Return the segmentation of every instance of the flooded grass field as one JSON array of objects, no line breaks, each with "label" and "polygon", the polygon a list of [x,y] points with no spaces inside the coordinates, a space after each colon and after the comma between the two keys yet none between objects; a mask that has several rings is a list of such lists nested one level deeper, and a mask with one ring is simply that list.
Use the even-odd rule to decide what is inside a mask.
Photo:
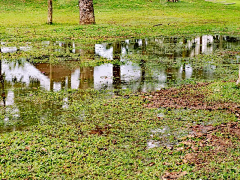
[{"label": "flooded grass field", "polygon": [[79,9],[77,0],[53,0],[53,24],[47,24],[47,2],[36,0],[0,0],[0,171],[0,179],[135,179],[240,179],[240,83],[240,61],[239,1],[228,0],[224,2],[219,0],[183,0],[176,2],[153,0],[124,0],[120,2],[116,0],[93,0],[96,24],[92,25],[79,25]]},{"label": "flooded grass field", "polygon": [[176,2],[153,0],[122,0],[121,2],[114,0],[93,0],[96,24],[92,25],[79,25],[79,9],[77,0],[53,0],[53,25],[47,24],[47,2],[37,0],[0,0],[0,137],[0,179],[148,179],[240,179],[240,89],[240,62],[239,1],[228,0],[224,2],[219,0],[183,0]]},{"label": "flooded grass field", "polygon": [[[1,81],[1,114],[0,126],[1,132],[21,129],[29,125],[39,123],[39,119],[60,119],[63,113],[68,110],[74,100],[72,95],[80,90],[83,94],[85,90],[96,90],[109,98],[125,92],[137,93],[146,92],[151,92],[188,83],[204,81],[210,82],[214,80],[227,80],[233,78],[238,78],[239,63],[240,57],[237,51],[240,47],[240,38],[220,35],[205,35],[196,37],[166,37],[139,39],[131,39],[109,43],[106,42],[97,44],[89,45],[80,44],[73,42],[54,42],[46,41],[38,43],[27,42],[25,46],[9,46],[7,42],[1,42],[1,54],[2,56],[0,69]],[[39,93],[48,94],[51,99],[46,99],[39,103]],[[51,93],[58,97],[54,98],[50,97]]]}]

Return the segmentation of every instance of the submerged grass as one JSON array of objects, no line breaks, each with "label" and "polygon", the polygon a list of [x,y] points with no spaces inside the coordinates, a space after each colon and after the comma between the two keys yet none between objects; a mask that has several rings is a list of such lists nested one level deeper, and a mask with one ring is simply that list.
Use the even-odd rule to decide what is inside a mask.
[{"label": "submerged grass", "polygon": [[[51,109],[54,106],[62,107],[62,99],[67,96],[72,99],[67,109],[64,109],[47,114],[35,125],[24,130],[1,134],[1,161],[0,165],[2,178],[56,178],[64,178],[68,179],[77,178],[86,178],[97,179],[101,178],[140,179],[158,179],[162,177],[166,171],[188,171],[187,178],[196,177],[195,166],[182,161],[183,157],[188,153],[188,149],[179,151],[178,147],[172,148],[173,143],[181,147],[180,140],[186,138],[189,132],[188,127],[198,124],[210,124],[219,125],[231,121],[236,121],[236,117],[228,113],[215,111],[211,112],[203,110],[197,110],[193,111],[184,109],[180,110],[168,109],[147,109],[142,106],[144,102],[142,98],[134,95],[130,96],[126,92],[120,96],[116,96],[110,93],[104,94],[92,90],[87,92],[45,92],[38,91],[26,93],[24,97],[16,97],[21,101],[21,106],[31,106],[31,112],[27,111],[29,117],[36,118],[37,113],[43,109],[43,105],[47,103]],[[227,159],[220,164],[210,164],[214,168],[219,170],[214,173],[206,170],[204,176],[198,175],[200,177],[213,178],[222,178],[222,173],[229,172],[222,166],[227,166],[233,159]],[[231,169],[236,169],[227,175],[230,177],[238,177],[238,164],[231,165]],[[229,154],[233,158],[238,156],[239,152],[234,149]],[[162,146],[153,148],[147,144],[154,143]],[[33,94],[29,97],[29,93]]]}]

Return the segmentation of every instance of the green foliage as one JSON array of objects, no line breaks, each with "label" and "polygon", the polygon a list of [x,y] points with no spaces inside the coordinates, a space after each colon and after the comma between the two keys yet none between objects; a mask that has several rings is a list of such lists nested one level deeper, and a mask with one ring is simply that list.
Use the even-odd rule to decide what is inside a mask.
[{"label": "green foliage", "polygon": [[207,99],[210,101],[230,102],[235,102],[240,103],[239,97],[240,95],[239,87],[236,84],[236,82],[215,82],[208,87],[211,93],[210,94]]}]

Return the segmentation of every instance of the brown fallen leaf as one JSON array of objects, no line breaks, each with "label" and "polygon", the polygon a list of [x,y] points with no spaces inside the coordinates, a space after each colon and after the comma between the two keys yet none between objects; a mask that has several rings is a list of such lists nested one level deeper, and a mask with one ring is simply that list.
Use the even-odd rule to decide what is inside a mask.
[{"label": "brown fallen leaf", "polygon": [[198,159],[197,157],[197,153],[188,153],[190,154],[186,154],[183,160],[184,163],[188,163],[193,164],[191,163],[196,163]]},{"label": "brown fallen leaf", "polygon": [[198,147],[194,146],[192,146],[192,148],[194,151],[198,151],[200,149]]},{"label": "brown fallen leaf", "polygon": [[172,163],[164,162],[163,161],[163,165],[165,165],[170,166],[171,164]]},{"label": "brown fallen leaf", "polygon": [[187,172],[185,171],[181,172],[166,172],[165,175],[162,176],[162,179],[165,180],[177,179],[187,174]]},{"label": "brown fallen leaf", "polygon": [[149,165],[150,167],[156,164],[153,162],[152,161]]},{"label": "brown fallen leaf", "polygon": [[30,148],[31,147],[27,146],[26,145],[25,150],[30,150]]},{"label": "brown fallen leaf", "polygon": [[187,154],[185,155],[185,159],[190,160],[194,159],[195,157],[196,156],[192,153]]},{"label": "brown fallen leaf", "polygon": [[95,134],[102,135],[103,133],[103,131],[99,129],[97,130],[92,130],[88,133],[91,134]]}]

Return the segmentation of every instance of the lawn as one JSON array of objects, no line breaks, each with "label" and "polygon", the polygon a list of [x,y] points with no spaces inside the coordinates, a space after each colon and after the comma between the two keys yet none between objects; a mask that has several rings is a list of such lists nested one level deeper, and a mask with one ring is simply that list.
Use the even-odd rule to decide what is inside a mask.
[{"label": "lawn", "polygon": [[0,27],[1,39],[5,39],[14,41],[39,40],[55,39],[60,40],[67,38],[81,41],[93,41],[112,40],[117,38],[136,37],[134,38],[154,36],[169,35],[179,36],[186,34],[239,34],[239,4],[230,5],[194,0],[179,1],[178,3],[168,3],[164,1],[155,0],[151,1],[142,0],[126,1],[103,1],[105,0],[94,1],[95,14],[96,20],[96,25],[88,26],[82,26],[78,25],[79,19],[79,12],[76,0],[62,1],[59,0],[53,1],[53,25],[50,26],[46,24],[47,20],[47,3],[40,1],[9,1],[1,1],[1,8]]}]

